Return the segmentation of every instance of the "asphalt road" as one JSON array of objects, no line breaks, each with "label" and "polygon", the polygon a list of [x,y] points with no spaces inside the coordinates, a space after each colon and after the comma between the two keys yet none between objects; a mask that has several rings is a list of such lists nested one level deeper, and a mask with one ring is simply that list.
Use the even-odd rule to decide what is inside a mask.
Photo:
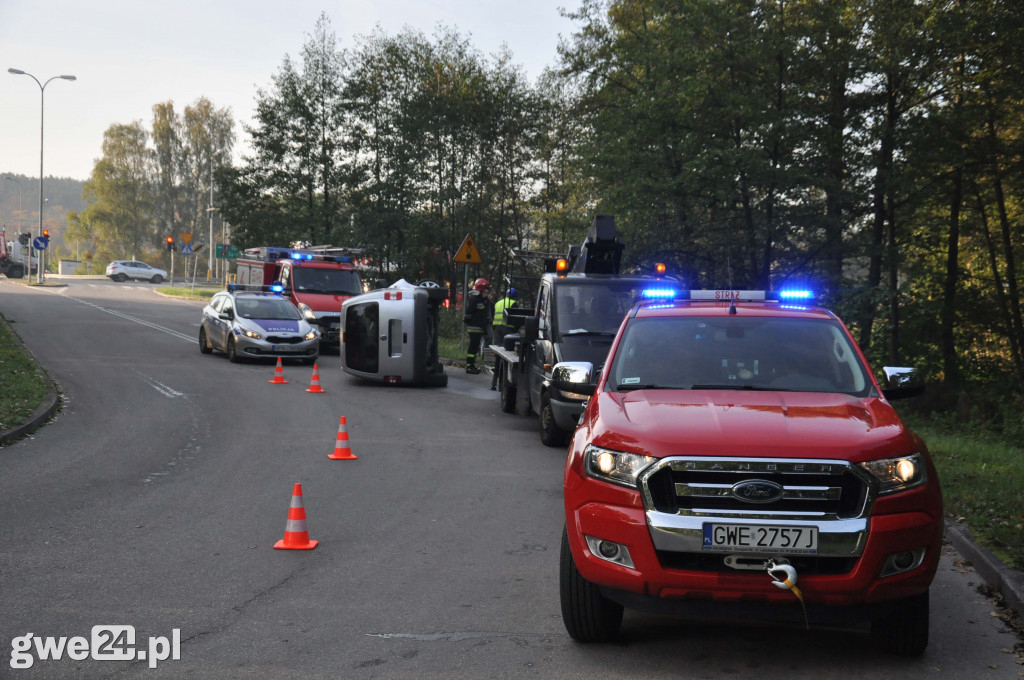
[{"label": "asphalt road", "polygon": [[[590,647],[573,643],[564,632],[558,606],[558,551],[562,528],[561,454],[540,444],[533,420],[501,413],[487,375],[451,374],[448,388],[400,388],[362,384],[341,373],[338,356],[322,356],[318,370],[325,394],[308,394],[311,368],[285,364],[286,385],[271,385],[274,363],[231,365],[222,355],[200,356],[197,339],[200,304],[158,297],[154,285],[79,281],[62,288],[30,289],[0,279],[0,309],[67,396],[60,416],[35,434],[0,450],[0,678],[183,678],[710,678],[784,675],[789,678],[1019,678],[1021,669],[1007,651],[1017,642],[976,589],[981,580],[948,549],[933,590],[931,647],[921,659],[907,660],[875,652],[863,631],[783,629],[763,622],[712,625],[627,613],[620,644]],[[180,632],[180,659],[159,661],[35,660],[31,668],[11,668],[12,651],[25,635],[87,637],[100,625],[133,626],[138,651]],[[310,536],[321,542],[314,551],[278,551],[295,482],[301,483]],[[355,461],[330,461],[341,416],[345,416]]]}]

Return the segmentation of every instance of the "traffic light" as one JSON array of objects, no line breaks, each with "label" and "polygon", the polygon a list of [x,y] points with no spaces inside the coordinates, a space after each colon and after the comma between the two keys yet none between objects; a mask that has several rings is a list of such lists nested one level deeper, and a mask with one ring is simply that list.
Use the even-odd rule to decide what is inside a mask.
[{"label": "traffic light", "polygon": [[50,236],[49,230],[45,228],[42,232],[43,239],[44,238],[48,240]]},{"label": "traffic light", "polygon": [[167,250],[173,252],[174,250],[174,238],[170,236],[166,237],[166,246]]},{"label": "traffic light", "polygon": [[27,232],[22,232],[24,233],[19,234],[18,239],[19,244],[23,246],[28,246],[31,241],[31,233]]}]

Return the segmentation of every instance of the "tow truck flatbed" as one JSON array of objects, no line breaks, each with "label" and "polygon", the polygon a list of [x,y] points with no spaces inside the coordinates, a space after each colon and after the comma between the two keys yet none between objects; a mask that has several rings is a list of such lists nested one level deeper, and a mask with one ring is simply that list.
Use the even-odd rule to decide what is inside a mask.
[{"label": "tow truck flatbed", "polygon": [[489,350],[506,362],[511,365],[518,364],[519,358],[517,352],[513,350],[508,350],[501,346],[492,344],[488,346]]}]

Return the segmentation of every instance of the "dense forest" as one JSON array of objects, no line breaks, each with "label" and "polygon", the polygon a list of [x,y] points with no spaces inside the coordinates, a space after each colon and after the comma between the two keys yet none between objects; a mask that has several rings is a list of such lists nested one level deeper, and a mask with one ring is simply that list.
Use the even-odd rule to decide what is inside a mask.
[{"label": "dense forest", "polygon": [[85,186],[85,207],[68,215],[73,236],[104,243],[110,257],[141,247],[157,252],[163,236],[204,224],[212,176],[218,216],[230,225],[233,242],[242,247],[306,242],[362,246],[385,276],[462,282],[451,256],[470,233],[486,259],[477,273],[499,280],[513,273],[512,249],[558,252],[581,240],[596,213],[614,215],[626,243],[625,262],[640,271],[662,261],[690,287],[814,285],[845,320],[874,363],[920,365],[937,385],[939,402],[1024,439],[1024,328],[1020,289],[1024,246],[1022,127],[1024,80],[1024,13],[1009,1],[818,0],[584,0],[570,15],[577,29],[562,42],[559,62],[531,83],[509,53],[486,57],[454,29],[376,33],[343,47],[323,15],[296,58],[288,57],[256,94],[257,115],[244,129],[253,150],[237,165],[229,161],[236,134],[230,115],[203,98],[179,115],[170,103],[155,105],[152,126],[114,124],[104,139],[104,154]]}]

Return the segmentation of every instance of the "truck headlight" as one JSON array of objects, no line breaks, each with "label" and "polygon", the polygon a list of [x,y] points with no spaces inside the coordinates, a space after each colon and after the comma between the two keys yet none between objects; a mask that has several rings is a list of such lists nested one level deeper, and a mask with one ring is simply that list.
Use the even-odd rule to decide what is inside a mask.
[{"label": "truck headlight", "polygon": [[586,447],[584,464],[587,474],[596,478],[613,483],[631,487],[637,487],[637,477],[642,470],[655,460],[653,457],[638,454],[614,451],[595,446],[591,444]]},{"label": "truck headlight", "polygon": [[315,320],[316,318],[314,311],[306,304],[301,302],[297,305],[299,309],[307,320]]},{"label": "truck headlight", "polygon": [[864,462],[859,465],[879,481],[879,494],[887,494],[910,489],[924,484],[927,478],[926,468],[920,453],[916,453],[907,456]]}]

